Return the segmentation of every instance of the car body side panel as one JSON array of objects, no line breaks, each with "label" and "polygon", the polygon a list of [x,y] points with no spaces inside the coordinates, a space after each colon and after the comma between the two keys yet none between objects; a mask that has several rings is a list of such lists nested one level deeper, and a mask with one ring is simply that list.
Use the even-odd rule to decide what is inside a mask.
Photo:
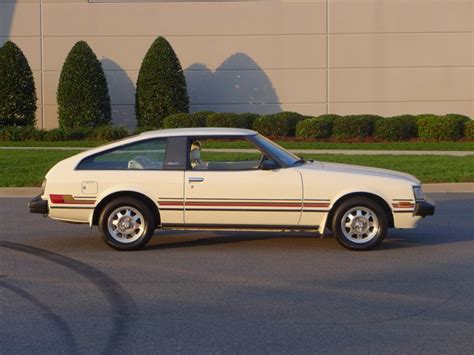
[{"label": "car body side panel", "polygon": [[[184,223],[184,212],[171,210],[161,211],[158,200],[164,197],[183,198],[183,186],[184,170],[131,170],[103,171],[71,171],[69,178],[62,178],[54,174],[48,177],[47,188],[43,198],[48,200],[50,208],[50,218],[55,219],[83,223],[91,223],[94,209],[103,199],[112,194],[118,192],[131,191],[145,195],[155,203],[160,211],[161,222],[170,223]],[[97,181],[98,193],[90,195],[82,194],[81,187],[83,181]],[[51,201],[50,194],[71,195],[74,200],[58,204]],[[84,204],[79,201],[88,201],[93,203]]]}]

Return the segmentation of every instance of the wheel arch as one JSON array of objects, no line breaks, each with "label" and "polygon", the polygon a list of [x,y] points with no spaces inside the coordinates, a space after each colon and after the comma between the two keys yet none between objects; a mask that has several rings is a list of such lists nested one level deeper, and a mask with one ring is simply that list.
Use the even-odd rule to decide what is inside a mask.
[{"label": "wheel arch", "polygon": [[356,197],[365,197],[371,199],[380,204],[386,214],[389,228],[394,228],[394,218],[392,210],[388,202],[384,198],[377,194],[369,192],[361,191],[357,192],[353,192],[345,194],[339,197],[333,204],[328,214],[326,219],[325,224],[331,223],[335,212],[340,205],[349,199]]},{"label": "wheel arch", "polygon": [[103,197],[94,209],[90,222],[90,226],[97,225],[101,211],[109,202],[118,197],[130,197],[135,198],[141,201],[147,205],[151,210],[156,218],[156,224],[158,227],[161,223],[161,218],[159,209],[156,203],[150,198],[144,194],[136,191],[130,190],[125,190],[123,191],[119,191],[113,192]]}]

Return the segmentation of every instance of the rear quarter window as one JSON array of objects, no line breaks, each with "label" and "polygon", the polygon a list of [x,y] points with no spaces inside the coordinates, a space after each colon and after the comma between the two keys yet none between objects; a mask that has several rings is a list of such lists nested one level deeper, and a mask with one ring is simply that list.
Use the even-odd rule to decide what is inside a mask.
[{"label": "rear quarter window", "polygon": [[76,168],[78,170],[163,170],[168,143],[167,138],[155,138],[121,146],[102,152],[93,155],[83,159]]}]

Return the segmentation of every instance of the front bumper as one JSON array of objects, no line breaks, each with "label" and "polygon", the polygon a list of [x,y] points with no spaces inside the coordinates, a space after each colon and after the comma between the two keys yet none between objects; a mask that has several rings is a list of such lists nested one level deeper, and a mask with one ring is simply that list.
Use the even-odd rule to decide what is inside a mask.
[{"label": "front bumper", "polygon": [[34,197],[28,204],[29,209],[30,213],[36,213],[45,215],[49,213],[48,202],[47,200],[43,200],[39,194],[38,196]]},{"label": "front bumper", "polygon": [[430,216],[434,215],[435,209],[435,205],[433,201],[429,200],[421,200],[423,201],[418,201],[416,202],[414,211],[413,215],[415,216],[419,216],[423,217]]}]

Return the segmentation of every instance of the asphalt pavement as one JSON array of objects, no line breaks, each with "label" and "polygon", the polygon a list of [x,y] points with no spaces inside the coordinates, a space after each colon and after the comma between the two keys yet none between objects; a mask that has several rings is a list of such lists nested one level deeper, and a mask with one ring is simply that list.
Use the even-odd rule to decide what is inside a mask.
[{"label": "asphalt pavement", "polygon": [[345,251],[332,237],[321,239],[310,233],[157,232],[147,248],[136,252],[116,252],[102,242],[96,229],[54,221],[28,213],[25,198],[0,198],[0,354],[35,353],[364,353],[474,353],[474,194],[430,194],[438,204],[436,215],[425,220],[414,230],[392,230],[380,249],[368,252]]}]

